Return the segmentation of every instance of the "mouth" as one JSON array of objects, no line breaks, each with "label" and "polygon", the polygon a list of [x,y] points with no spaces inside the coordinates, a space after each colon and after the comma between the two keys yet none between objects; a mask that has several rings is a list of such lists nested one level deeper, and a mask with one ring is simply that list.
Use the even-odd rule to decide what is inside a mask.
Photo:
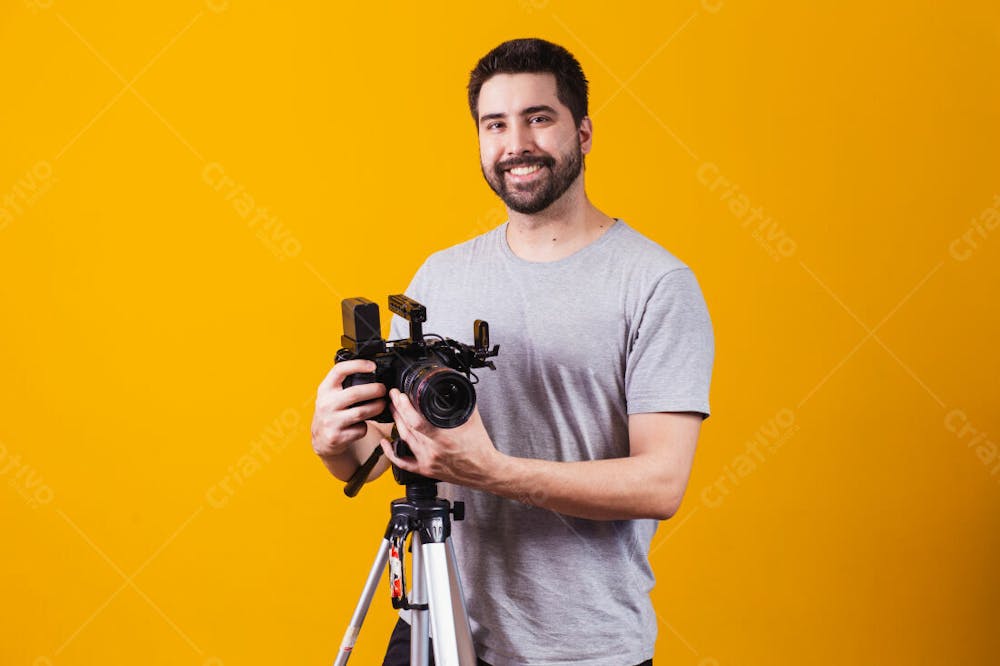
[{"label": "mouth", "polygon": [[515,176],[527,176],[539,171],[543,166],[539,164],[533,164],[531,165],[517,166],[508,170],[509,173]]},{"label": "mouth", "polygon": [[504,176],[511,185],[518,186],[527,186],[532,185],[538,180],[542,178],[545,169],[548,165],[542,162],[535,162],[527,164],[520,164],[509,168],[503,169]]}]

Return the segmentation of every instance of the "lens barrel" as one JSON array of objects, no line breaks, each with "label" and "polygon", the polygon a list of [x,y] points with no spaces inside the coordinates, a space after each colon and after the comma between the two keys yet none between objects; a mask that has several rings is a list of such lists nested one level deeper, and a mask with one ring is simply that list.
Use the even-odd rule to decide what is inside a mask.
[{"label": "lens barrel", "polygon": [[408,367],[401,380],[401,387],[411,401],[431,424],[439,428],[453,428],[464,424],[472,414],[476,403],[475,389],[469,379],[457,370],[428,361]]}]

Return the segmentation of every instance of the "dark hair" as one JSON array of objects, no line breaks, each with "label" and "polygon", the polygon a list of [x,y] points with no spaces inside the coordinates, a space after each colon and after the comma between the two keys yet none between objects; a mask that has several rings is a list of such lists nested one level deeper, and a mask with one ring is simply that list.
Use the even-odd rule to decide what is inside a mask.
[{"label": "dark hair", "polygon": [[571,53],[559,45],[538,38],[526,38],[506,41],[492,50],[481,59],[471,73],[468,85],[468,101],[473,118],[478,124],[478,101],[481,89],[485,82],[497,74],[536,73],[550,73],[555,76],[559,101],[570,109],[577,127],[588,113],[588,82],[579,63]]}]

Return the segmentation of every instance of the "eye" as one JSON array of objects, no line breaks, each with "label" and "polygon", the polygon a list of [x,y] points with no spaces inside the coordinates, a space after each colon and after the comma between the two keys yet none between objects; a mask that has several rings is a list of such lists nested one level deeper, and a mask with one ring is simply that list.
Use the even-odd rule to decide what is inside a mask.
[{"label": "eye", "polygon": [[529,118],[529,123],[534,124],[545,123],[551,120],[546,116],[539,115],[537,116],[533,116]]},{"label": "eye", "polygon": [[489,122],[486,126],[486,130],[495,130],[503,128],[503,123],[500,121]]}]

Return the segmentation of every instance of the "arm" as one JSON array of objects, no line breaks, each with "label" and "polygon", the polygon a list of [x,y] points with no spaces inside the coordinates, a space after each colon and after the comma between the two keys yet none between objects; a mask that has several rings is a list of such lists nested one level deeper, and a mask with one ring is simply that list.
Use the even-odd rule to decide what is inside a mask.
[{"label": "arm", "polygon": [[[367,429],[363,437],[350,443],[344,453],[329,455],[318,454],[323,463],[333,476],[342,481],[348,481],[361,464],[365,462],[381,440],[390,436],[392,424],[384,424],[373,421],[366,421]],[[389,468],[389,462],[383,456],[373,469],[368,478],[369,482],[377,478]]]},{"label": "arm", "polygon": [[568,515],[597,520],[648,518],[666,520],[673,516],[680,506],[687,484],[702,420],[702,415],[691,413],[649,413],[629,416],[630,457],[578,462],[559,462],[503,456],[493,482],[483,489],[508,498],[522,501]]},{"label": "arm", "polygon": [[390,394],[394,416],[402,438],[410,444],[415,459],[397,459],[385,439],[381,444],[390,460],[403,469],[534,505],[568,515],[597,520],[646,518],[667,519],[677,511],[687,485],[702,417],[693,413],[656,413],[631,415],[629,419],[630,455],[626,458],[576,462],[557,462],[508,456],[497,451],[483,425],[477,410],[465,425],[444,431],[431,426],[403,395],[394,389]]}]

